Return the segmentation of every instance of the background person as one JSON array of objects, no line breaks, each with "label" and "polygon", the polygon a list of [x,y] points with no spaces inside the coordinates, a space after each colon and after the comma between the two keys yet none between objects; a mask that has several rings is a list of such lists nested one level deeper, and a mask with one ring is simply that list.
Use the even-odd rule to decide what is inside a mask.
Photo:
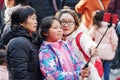
[{"label": "background person", "polygon": [[[92,15],[94,11],[99,10],[106,10],[110,1],[111,0],[80,0],[75,6],[75,8],[76,12],[80,13],[82,15],[81,18],[81,19],[83,23],[88,29],[88,31],[91,27],[92,21],[91,23],[92,19]],[[92,2],[92,3],[91,4],[91,2]]]},{"label": "background person", "polygon": [[116,30],[116,31],[118,38],[118,44],[116,52],[115,57],[112,61],[111,66],[111,72],[114,74],[119,73],[120,65],[119,66],[120,62],[120,8],[119,3],[120,5],[120,0],[111,0],[109,5],[108,6],[107,12],[110,13],[119,15],[118,16],[118,22],[115,28]]},{"label": "background person", "polygon": [[[109,80],[110,67],[110,63],[113,58],[114,58],[116,49],[117,47],[118,42],[118,38],[114,28],[115,27],[111,26],[106,33],[99,46],[100,50],[100,55],[99,55],[100,57],[103,61],[104,77],[104,80]],[[93,38],[96,43],[99,43],[100,40],[108,27],[108,23],[104,22],[103,19],[105,11],[103,10],[98,10],[100,11],[96,11],[94,16],[93,17],[93,27],[94,29],[92,33],[90,33],[91,37]]]},{"label": "background person", "polygon": [[0,51],[0,80],[9,80],[8,72],[7,67],[6,56],[5,52]]}]

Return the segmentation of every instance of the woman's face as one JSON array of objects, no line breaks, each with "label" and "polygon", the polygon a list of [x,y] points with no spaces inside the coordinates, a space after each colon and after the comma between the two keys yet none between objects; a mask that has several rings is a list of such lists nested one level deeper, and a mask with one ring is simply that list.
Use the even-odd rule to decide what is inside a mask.
[{"label": "woman's face", "polygon": [[23,26],[26,30],[29,30],[27,31],[31,34],[37,30],[37,18],[35,14],[28,16],[27,20],[19,25]]},{"label": "woman's face", "polygon": [[53,20],[51,27],[50,27],[48,32],[47,35],[47,40],[45,41],[51,42],[55,42],[61,39],[62,39],[63,33],[63,32],[60,22],[56,21],[58,20]]},{"label": "woman's face", "polygon": [[10,8],[15,6],[15,0],[4,0],[4,1],[6,8]]},{"label": "woman's face", "polygon": [[63,31],[64,36],[66,36],[70,34],[74,31],[75,26],[75,22],[73,17],[68,13],[63,13],[60,18],[61,23]]}]

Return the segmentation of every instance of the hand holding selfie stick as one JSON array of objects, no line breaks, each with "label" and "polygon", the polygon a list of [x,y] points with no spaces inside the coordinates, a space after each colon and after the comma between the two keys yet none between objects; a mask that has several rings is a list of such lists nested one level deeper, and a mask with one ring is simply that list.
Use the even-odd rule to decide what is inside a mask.
[{"label": "hand holding selfie stick", "polygon": [[[96,50],[100,44],[102,40],[109,28],[110,27],[108,27],[104,33],[102,37],[99,42],[95,48]],[[93,56],[94,55],[91,55],[88,61],[83,68],[83,69],[87,68],[89,63],[91,60]],[[107,25],[109,26],[111,25]]]},{"label": "hand holding selfie stick", "polygon": [[[112,25],[112,23],[116,24],[118,20],[118,15],[114,14],[106,13],[104,13],[103,21],[110,23],[109,24],[107,28],[104,33],[99,42],[95,48],[96,49],[97,49],[101,42],[103,38],[108,30]],[[91,55],[88,61],[83,68],[83,69],[87,68],[89,63],[91,60],[93,56],[94,55]]]}]

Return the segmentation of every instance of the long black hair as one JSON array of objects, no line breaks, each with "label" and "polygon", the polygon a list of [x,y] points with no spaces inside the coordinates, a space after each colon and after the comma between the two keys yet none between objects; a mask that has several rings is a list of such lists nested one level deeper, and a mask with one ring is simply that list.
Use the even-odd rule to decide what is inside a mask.
[{"label": "long black hair", "polygon": [[101,25],[102,20],[103,22],[103,18],[105,11],[104,10],[97,10],[93,18],[93,25],[97,25],[99,28]]}]

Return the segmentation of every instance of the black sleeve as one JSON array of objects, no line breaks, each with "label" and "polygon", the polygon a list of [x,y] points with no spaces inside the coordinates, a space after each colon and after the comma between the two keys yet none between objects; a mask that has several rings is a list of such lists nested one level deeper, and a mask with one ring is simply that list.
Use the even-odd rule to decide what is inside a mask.
[{"label": "black sleeve", "polygon": [[29,56],[28,57],[29,51],[28,47],[25,43],[21,42],[13,42],[15,43],[11,43],[8,47],[8,54],[7,55],[8,57],[7,62],[8,60],[8,65],[10,73],[13,79],[14,80],[30,80],[30,77],[28,71],[27,72],[28,68]]}]

